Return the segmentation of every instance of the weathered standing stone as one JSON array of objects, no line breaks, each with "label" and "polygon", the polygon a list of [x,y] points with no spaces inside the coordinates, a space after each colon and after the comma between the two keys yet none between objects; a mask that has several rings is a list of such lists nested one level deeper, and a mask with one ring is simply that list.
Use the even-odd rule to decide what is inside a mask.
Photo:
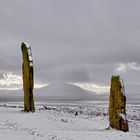
[{"label": "weathered standing stone", "polygon": [[35,110],[34,102],[33,93],[34,82],[33,75],[33,62],[31,48],[27,43],[22,43],[21,46],[22,53],[23,59],[22,72],[23,70],[23,82],[24,98],[24,111],[27,112],[31,111],[34,112]]},{"label": "weathered standing stone", "polygon": [[125,132],[129,131],[127,118],[126,115],[126,98],[125,94],[124,85],[122,79],[121,80],[120,76],[112,76],[111,83],[110,91],[109,108],[109,115],[110,127],[114,128],[118,130],[124,131]]}]

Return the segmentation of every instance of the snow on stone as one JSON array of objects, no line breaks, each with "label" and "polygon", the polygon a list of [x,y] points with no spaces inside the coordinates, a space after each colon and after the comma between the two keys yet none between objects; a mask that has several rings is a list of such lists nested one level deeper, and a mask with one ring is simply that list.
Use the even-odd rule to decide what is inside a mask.
[{"label": "snow on stone", "polygon": [[32,68],[33,66],[33,62],[31,62],[29,63]]},{"label": "snow on stone", "polygon": [[25,46],[26,45],[28,56],[30,63],[29,64],[32,68],[33,66],[33,61],[32,54],[31,47],[28,43],[24,42]]},{"label": "snow on stone", "polygon": [[125,91],[124,82],[122,78],[120,78],[120,82],[122,87],[121,90],[122,94],[125,95]]},{"label": "snow on stone", "polygon": [[31,47],[27,48],[28,55],[29,57],[29,61],[33,61],[31,49]]},{"label": "snow on stone", "polygon": [[127,120],[125,114],[121,113],[119,113],[120,117],[125,121]]},{"label": "snow on stone", "polygon": [[[136,106],[128,106],[128,116],[129,126],[130,132],[125,132],[119,131],[112,129],[109,130],[105,129],[109,126],[108,117],[108,105],[106,104],[68,104],[62,104],[54,103],[56,104],[51,103],[51,104],[41,102],[36,104],[36,113],[25,113],[21,111],[23,108],[21,103],[0,103],[0,139],[5,140],[62,140],[140,140],[140,105]],[[78,112],[78,115],[75,115],[75,112]]]},{"label": "snow on stone", "polygon": [[27,50],[30,46],[27,42],[23,42],[26,46]]}]

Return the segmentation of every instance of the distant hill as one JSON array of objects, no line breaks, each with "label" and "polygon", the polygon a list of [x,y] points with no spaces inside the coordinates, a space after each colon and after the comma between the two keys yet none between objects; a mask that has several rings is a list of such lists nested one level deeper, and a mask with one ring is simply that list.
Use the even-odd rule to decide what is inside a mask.
[{"label": "distant hill", "polygon": [[[90,94],[84,90],[79,87],[78,87],[74,85],[63,83],[54,83],[42,88],[36,89],[34,89],[34,97],[36,101],[40,101],[57,100],[94,100],[97,95],[93,93],[91,94]],[[18,90],[14,91],[2,90],[4,91],[0,91],[0,102],[17,101],[23,101],[23,92],[22,90]]]},{"label": "distant hill", "polygon": [[77,86],[65,83],[53,83],[51,84],[46,87],[45,87],[38,89],[35,90],[35,95],[36,99],[41,98],[44,100],[46,99],[47,100],[90,100],[94,99],[94,93],[92,94],[90,94],[84,90]]},{"label": "distant hill", "polygon": [[[34,95],[35,101],[71,101],[71,100],[74,101],[91,100],[95,100],[95,101],[99,100],[104,101],[108,101],[109,95],[109,93],[108,93],[101,95],[97,95],[97,94],[93,92],[89,92],[84,90],[77,86],[65,83],[53,83],[48,86],[42,88],[36,89],[34,89]],[[0,90],[0,102],[9,102],[13,101],[14,102],[23,101],[23,90],[10,91],[8,90]],[[127,100],[127,102],[131,103],[140,103],[140,86],[138,85],[126,85],[125,88]]]},{"label": "distant hill", "polygon": [[126,96],[129,101],[134,102],[139,102],[140,104],[140,85],[126,85],[125,88]]},{"label": "distant hill", "polygon": [[23,91],[21,90],[0,90],[0,102],[18,102],[23,101]]}]

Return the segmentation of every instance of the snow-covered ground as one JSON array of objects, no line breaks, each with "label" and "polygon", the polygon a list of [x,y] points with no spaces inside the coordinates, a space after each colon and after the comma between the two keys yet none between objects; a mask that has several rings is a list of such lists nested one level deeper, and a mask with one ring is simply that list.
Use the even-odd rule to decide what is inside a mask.
[{"label": "snow-covered ground", "polygon": [[0,139],[3,140],[140,140],[140,105],[127,105],[127,111],[129,123],[129,127],[130,131],[128,132],[123,132],[112,129],[107,131],[108,125],[109,127],[108,120],[108,104],[68,104],[70,105],[64,104],[53,104],[37,103],[36,108],[36,113],[25,113],[21,111],[23,108],[21,103],[0,103]]}]

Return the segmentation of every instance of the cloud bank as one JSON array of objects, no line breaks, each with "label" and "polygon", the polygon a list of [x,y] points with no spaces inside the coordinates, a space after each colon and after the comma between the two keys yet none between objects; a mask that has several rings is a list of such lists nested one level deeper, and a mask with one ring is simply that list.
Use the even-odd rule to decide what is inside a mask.
[{"label": "cloud bank", "polygon": [[1,75],[10,72],[17,73],[17,75],[21,75],[22,60],[20,46],[23,41],[28,42],[32,47],[35,72],[35,79],[43,83],[50,83],[56,81],[62,81],[76,83],[89,83],[97,85],[109,86],[111,75],[116,74],[120,75],[123,77],[126,84],[140,84],[140,80],[138,76],[140,73],[140,58],[139,54],[140,50],[139,46],[140,42],[139,35],[140,37],[140,19],[139,15],[140,11],[140,1],[136,0],[133,1],[129,0],[119,0],[115,1],[109,0],[76,0],[58,0],[39,0],[41,1],[27,0],[22,1],[16,0],[2,0],[0,6],[0,17],[1,21],[0,28],[0,48],[1,52],[0,59],[0,67]]}]

